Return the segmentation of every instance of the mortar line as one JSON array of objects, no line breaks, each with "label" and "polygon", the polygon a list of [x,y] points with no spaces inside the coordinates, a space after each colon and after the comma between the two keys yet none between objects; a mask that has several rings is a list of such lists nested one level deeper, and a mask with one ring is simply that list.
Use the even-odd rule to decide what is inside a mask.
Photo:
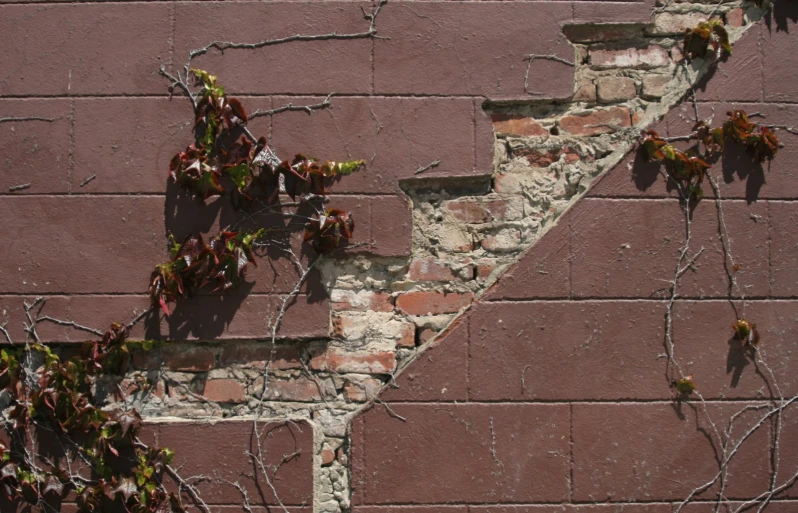
[{"label": "mortar line", "polygon": [[173,70],[175,66],[174,59],[175,42],[176,28],[176,3],[172,2],[170,6],[170,28],[169,51],[169,65]]},{"label": "mortar line", "polygon": [[471,345],[471,316],[469,315],[466,319],[467,352],[466,365],[466,402],[470,402],[471,397],[470,388],[470,377]]},{"label": "mortar line", "polygon": [[773,285],[774,281],[773,274],[772,235],[771,208],[771,201],[766,201],[767,231],[767,241],[768,263],[768,298],[772,300],[774,298]]},{"label": "mortar line", "polygon": [[569,499],[572,504],[574,501],[574,470],[575,466],[574,459],[574,406],[572,402],[569,408],[569,414],[570,424],[569,435],[570,441],[569,445],[570,449],[570,466],[569,489]]}]

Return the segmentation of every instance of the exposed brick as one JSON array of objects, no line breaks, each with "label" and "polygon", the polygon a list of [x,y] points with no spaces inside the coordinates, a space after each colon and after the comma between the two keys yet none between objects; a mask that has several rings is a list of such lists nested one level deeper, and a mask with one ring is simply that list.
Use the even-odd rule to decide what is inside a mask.
[{"label": "exposed brick", "polygon": [[667,84],[672,80],[672,77],[667,75],[651,74],[647,74],[643,77],[642,84],[642,97],[649,99],[654,99],[662,97],[665,93]]},{"label": "exposed brick", "polygon": [[[387,98],[343,97],[335,99],[327,114],[323,112],[309,117],[306,112],[287,112],[273,119],[273,145],[278,155],[292,155],[298,152],[311,152],[319,158],[337,160],[362,158],[368,161],[366,168],[330,185],[331,192],[400,193],[399,179],[415,178],[417,169],[439,159],[440,165],[423,173],[422,177],[470,175],[475,172],[474,141],[474,104],[471,99],[453,98]],[[273,97],[273,105],[277,107],[290,103],[295,105],[317,103],[323,100],[324,96],[307,98]],[[478,171],[483,174],[492,171],[488,166]],[[377,201],[375,215],[383,209]],[[388,8],[380,16],[390,13]],[[492,147],[492,133],[489,141]]]},{"label": "exposed brick", "polygon": [[[518,3],[505,5],[498,9],[491,5],[478,3],[456,4],[430,2],[386,10],[380,15],[380,31],[391,35],[391,39],[375,43],[375,93],[452,94],[482,95],[493,98],[525,96],[524,80],[527,64],[520,59],[532,46],[539,54],[556,54],[569,59],[573,56],[572,48],[561,36],[561,24],[572,16],[571,6],[555,2],[530,4]],[[541,92],[544,97],[569,97],[573,91],[573,67],[557,62],[536,59],[530,67],[529,89]],[[535,31],[530,31],[528,22],[536,19]],[[484,29],[485,27],[502,27],[502,31]],[[429,73],[419,73],[418,69],[435,70]]]},{"label": "exposed brick", "polygon": [[[314,450],[313,435],[314,429],[310,423],[300,420],[288,422],[261,422],[257,428],[262,431],[260,452],[253,431],[253,420],[226,420],[214,423],[202,422],[183,422],[150,425],[145,430],[156,430],[153,437],[161,447],[167,447],[175,451],[173,463],[176,468],[181,468],[181,475],[217,475],[219,480],[208,480],[195,484],[204,501],[209,504],[241,504],[241,492],[227,482],[239,482],[246,490],[253,506],[277,505],[278,501],[287,505],[311,504],[313,495],[313,474],[312,470]],[[260,471],[253,468],[253,459],[246,456],[247,452],[260,455],[267,471],[277,473],[269,479],[276,492],[277,497]],[[176,491],[177,487],[169,478],[165,477],[167,489]],[[297,455],[284,462],[284,455]],[[183,502],[192,504],[187,496]]]},{"label": "exposed brick", "polygon": [[3,113],[2,117],[42,117],[53,121],[6,122],[0,125],[0,146],[2,150],[0,190],[7,193],[10,187],[30,183],[30,188],[16,192],[15,195],[69,192],[70,108],[70,100],[28,100],[0,99],[0,109]]},{"label": "exposed brick", "polygon": [[490,259],[480,259],[477,264],[476,268],[477,272],[477,279],[482,280],[487,279],[496,268],[497,266],[497,261]]},{"label": "exposed brick", "polygon": [[521,243],[522,235],[520,231],[515,229],[502,229],[495,233],[486,235],[480,242],[482,249],[496,253],[510,252],[519,249]]},{"label": "exposed brick", "polygon": [[[569,491],[569,407],[565,405],[527,404],[519,405],[503,404],[414,404],[391,404],[394,413],[405,418],[406,422],[392,416],[382,406],[369,409],[354,420],[355,424],[366,422],[368,428],[353,435],[353,460],[368,454],[368,478],[354,482],[354,501],[362,501],[367,504],[427,504],[431,503],[507,501],[518,502],[559,502],[567,499]],[[363,463],[353,461],[353,473],[357,475]],[[403,479],[394,479],[400,473]]]},{"label": "exposed brick", "polygon": [[627,77],[600,77],[597,81],[597,89],[598,101],[606,103],[612,103],[625,101],[634,98],[636,94],[635,80]]},{"label": "exposed brick", "polygon": [[729,11],[725,15],[726,24],[732,27],[738,28],[743,26],[745,24],[744,13],[743,8],[737,8]]},{"label": "exposed brick", "polygon": [[457,312],[461,308],[467,305],[473,300],[473,293],[445,293],[429,291],[406,292],[398,296],[396,303],[397,308],[408,315],[425,315]]},{"label": "exposed brick", "polygon": [[429,341],[433,337],[437,334],[437,330],[433,328],[422,328],[418,330],[417,340],[418,338],[418,345],[422,345]]},{"label": "exposed brick", "polygon": [[148,351],[144,350],[136,350],[131,353],[131,359],[134,368],[142,370],[153,370],[160,369],[162,361],[159,349],[154,348]]},{"label": "exposed brick", "polygon": [[625,128],[631,126],[631,120],[629,108],[624,107],[613,107],[606,109],[599,109],[578,114],[568,115],[561,118],[559,122],[560,126],[570,134],[590,136],[613,132],[616,128]]},{"label": "exposed brick", "polygon": [[396,342],[396,346],[402,348],[414,348],[416,344],[416,328],[415,324],[411,322],[406,322],[408,323],[404,323],[400,329],[400,338]]},{"label": "exposed brick", "polygon": [[246,386],[239,381],[234,379],[208,379],[205,383],[202,395],[210,401],[225,403],[240,403],[246,401]]},{"label": "exposed brick", "polygon": [[[717,451],[702,433],[711,431],[702,408],[694,409],[683,405],[664,404],[577,404],[573,406],[574,499],[578,501],[637,501],[682,500],[697,485],[708,481],[718,472]],[[729,498],[756,496],[767,485],[769,472],[768,428],[757,430],[742,446],[729,466],[729,476],[724,495]],[[717,419],[727,419],[746,403],[707,403],[708,414]],[[735,427],[734,432],[743,434],[762,413],[749,411]],[[712,498],[718,489],[716,484],[698,498]],[[689,469],[689,479],[685,479],[685,469]]]},{"label": "exposed brick", "polygon": [[391,351],[348,351],[342,348],[332,346],[325,348],[313,348],[310,367],[315,370],[329,371],[346,373],[347,372],[371,374],[387,374],[392,372],[395,367],[395,353]]},{"label": "exposed brick", "polygon": [[578,102],[595,102],[597,99],[597,91],[596,86],[592,80],[583,80],[573,97],[572,100]]},{"label": "exposed brick", "polygon": [[[668,399],[673,394],[662,378],[664,363],[660,357],[662,350],[664,303],[654,302],[548,302],[492,303],[476,305],[470,318],[471,328],[470,353],[479,357],[472,357],[469,364],[469,398],[480,401],[592,400],[647,399]],[[635,384],[629,388],[618,383]]]},{"label": "exposed brick", "polygon": [[447,282],[459,278],[451,267],[444,264],[438,258],[432,257],[427,257],[422,259],[416,259],[411,262],[408,273],[408,279],[416,281],[443,281]]},{"label": "exposed brick", "polygon": [[170,35],[170,6],[154,4],[111,4],[19,5],[3,5],[0,17],[0,40],[4,46],[16,50],[7,54],[0,76],[0,95],[62,95],[71,94],[152,93],[163,94],[166,90],[165,81],[158,74],[159,66],[168,60]]},{"label": "exposed brick", "polygon": [[382,312],[386,312],[393,311],[392,295],[388,292],[337,290],[332,290],[332,308],[337,311],[364,311],[368,310]]},{"label": "exposed brick", "polygon": [[443,209],[447,212],[454,218],[459,221],[472,224],[488,222],[492,220],[503,220],[505,216],[506,206],[506,202],[502,200],[481,201],[459,200],[446,201],[443,205]]},{"label": "exposed brick", "polygon": [[434,344],[419,354],[415,361],[395,378],[396,387],[390,386],[383,391],[381,398],[388,401],[467,401],[467,393],[466,389],[467,377],[466,371],[468,354],[468,341],[467,320],[462,318],[458,322],[439,337]]},{"label": "exposed brick", "polygon": [[[266,400],[292,401],[303,402],[318,402],[335,395],[335,393],[328,381],[316,380],[303,376],[287,380],[270,378],[264,398]],[[263,386],[262,378],[258,378],[253,385],[253,389],[259,397]]]},{"label": "exposed brick", "polygon": [[328,466],[332,464],[335,459],[335,451],[326,443],[322,448],[320,453],[321,461],[322,466]]},{"label": "exposed brick", "polygon": [[199,346],[189,346],[181,344],[179,345],[167,345],[163,347],[162,352],[164,362],[169,369],[175,371],[189,371],[194,372],[203,371],[207,371],[215,367],[216,359],[214,352],[208,348]]},{"label": "exposed brick", "polygon": [[649,69],[667,66],[670,64],[671,60],[667,50],[659,46],[652,46],[644,48],[629,48],[616,50],[602,49],[590,50],[590,63],[593,67],[602,69],[609,68],[632,68]]},{"label": "exposed brick", "polygon": [[540,136],[548,136],[549,132],[538,123],[534,118],[522,115],[500,114],[491,114],[494,129],[497,135],[510,135],[527,137]]},{"label": "exposed brick", "polygon": [[[347,41],[314,41],[291,45],[275,45],[257,50],[234,50],[222,53],[212,50],[192,61],[193,66],[208,70],[221,77],[227,90],[236,93],[283,93],[287,91],[300,94],[325,94],[329,91],[365,93],[370,91],[371,66],[370,59],[371,41],[364,39]],[[230,34],[236,34],[236,41],[251,42],[300,34],[319,34],[329,32],[329,27],[334,26],[337,33],[356,33],[365,30],[360,4],[267,4],[261,5],[244,3],[224,6],[219,4],[177,5],[175,11],[174,56],[181,63],[186,59],[190,50],[202,47],[212,41],[228,40]],[[314,69],[317,73],[297,76],[296,69]]]},{"label": "exposed brick", "polygon": [[343,388],[343,392],[346,399],[352,402],[365,402],[372,399],[377,396],[383,384],[381,380],[369,378],[347,381]]},{"label": "exposed brick", "polygon": [[[521,156],[525,157],[529,164],[533,167],[547,167],[553,163],[560,161],[564,155],[564,163],[574,163],[584,159],[577,150],[569,146],[565,146],[557,149],[544,150],[540,149],[526,148],[512,152],[513,156]],[[586,161],[592,159],[585,158]]]},{"label": "exposed brick", "polygon": [[296,343],[274,347],[268,344],[246,342],[242,343],[229,342],[223,345],[219,358],[220,366],[225,367],[233,365],[239,365],[261,369],[265,369],[267,365],[273,370],[302,369],[300,354],[300,346]]},{"label": "exposed brick", "polygon": [[567,25],[563,28],[563,32],[570,41],[576,43],[588,43],[630,39],[642,35],[643,27],[639,24],[631,24],[589,24]]},{"label": "exposed brick", "polygon": [[683,35],[685,30],[695,28],[699,23],[707,20],[707,15],[701,12],[683,13],[662,12],[655,16],[653,25],[646,27],[645,31],[646,35],[664,36],[667,35]]}]

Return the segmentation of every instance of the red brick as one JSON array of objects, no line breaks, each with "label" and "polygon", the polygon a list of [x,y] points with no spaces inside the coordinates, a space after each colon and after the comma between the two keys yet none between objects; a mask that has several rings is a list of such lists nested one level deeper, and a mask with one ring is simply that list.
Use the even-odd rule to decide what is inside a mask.
[{"label": "red brick", "polygon": [[[732,55],[710,72],[705,79],[701,80],[696,86],[697,98],[704,101],[761,101],[763,93],[762,75],[763,71],[762,55],[760,48],[761,26],[750,28],[734,46]],[[715,112],[716,123],[720,123],[724,117],[725,111]]]},{"label": "red brick", "polygon": [[601,77],[597,79],[597,93],[599,102],[610,103],[620,102],[632,99],[636,96],[636,88],[634,79],[626,77]]},{"label": "red brick", "polygon": [[639,24],[634,23],[622,24],[592,24],[566,25],[563,29],[564,34],[571,42],[578,43],[589,43],[630,39],[635,37],[642,36],[643,27]]},{"label": "red brick", "polygon": [[380,397],[386,401],[464,401],[468,398],[466,389],[467,377],[466,371],[468,355],[468,332],[467,319],[463,318],[443,334],[430,346],[421,352],[409,366],[403,369],[395,379],[395,386],[386,386]]},{"label": "red brick", "polygon": [[335,459],[335,452],[332,448],[325,444],[320,453],[321,461],[322,466],[328,466],[332,464]]},{"label": "red brick", "polygon": [[161,353],[159,348],[154,347],[149,350],[137,350],[132,352],[131,357],[132,364],[135,369],[144,370],[153,370],[160,369],[162,364]]},{"label": "red brick", "polygon": [[267,365],[273,370],[302,369],[302,364],[300,356],[301,347],[294,341],[289,345],[273,347],[267,343],[244,343],[226,343],[222,348],[219,359],[221,367],[225,367],[233,365],[240,365],[260,369],[265,369]]},{"label": "red brick", "polygon": [[213,351],[208,348],[199,346],[189,346],[181,344],[168,344],[162,348],[163,361],[170,370],[177,371],[203,372],[208,371],[215,367],[216,361],[216,357]]},{"label": "red brick", "polygon": [[390,374],[394,369],[396,364],[394,351],[372,351],[356,352],[337,347],[328,347],[326,348],[315,348],[311,353],[310,367],[315,370],[338,372],[344,373],[348,372],[374,374]]},{"label": "red brick", "polygon": [[540,136],[548,136],[549,132],[538,123],[534,118],[522,115],[492,114],[491,117],[493,124],[493,128],[497,135],[510,135],[527,137]]},{"label": "red brick", "polygon": [[345,290],[334,290],[332,300],[332,309],[338,311],[371,311],[386,312],[393,311],[392,295],[388,292],[355,291]]},{"label": "red brick", "polygon": [[495,220],[503,220],[505,216],[506,202],[502,200],[478,201],[454,200],[443,203],[443,209],[449,213],[453,217],[459,221],[472,224],[477,223],[483,223]]},{"label": "red brick", "polygon": [[[566,163],[574,163],[583,159],[578,151],[568,145],[558,149],[542,150],[529,148],[513,151],[511,156],[521,156],[525,157],[529,164],[534,167],[547,167],[553,163],[558,162],[564,154]],[[587,158],[584,160],[593,160]]]},{"label": "red brick", "polygon": [[555,226],[541,236],[513,267],[501,276],[497,284],[492,287],[484,298],[488,300],[501,299],[552,298],[564,298],[569,296],[570,292],[569,254],[570,248],[569,225],[573,213],[566,213]]},{"label": "red brick", "polygon": [[487,279],[496,268],[497,264],[495,260],[487,259],[480,259],[477,264],[476,271],[477,269],[477,279],[482,280]]},{"label": "red brick", "polygon": [[[573,58],[573,50],[561,36],[561,24],[572,16],[571,5],[557,3],[507,4],[498,9],[492,5],[476,3],[464,4],[430,3],[384,10],[380,15],[379,26],[380,34],[390,34],[391,40],[375,42],[375,93],[452,94],[482,95],[489,97],[525,97],[524,80],[527,64],[522,58],[533,48],[536,53],[558,55],[569,60]],[[543,97],[569,97],[573,91],[573,67],[558,62],[536,60],[530,68],[529,90],[543,93]],[[529,22],[536,19],[535,31],[530,31]],[[484,29],[485,27],[502,27],[502,31]],[[435,70],[426,74],[418,70]]]},{"label": "red brick", "polygon": [[[316,112],[310,116],[303,112],[289,112],[274,118],[273,139],[275,150],[279,155],[292,155],[298,152],[309,153],[319,158],[337,160],[360,158],[367,160],[367,167],[336,182],[329,188],[334,192],[400,193],[398,181],[405,178],[470,175],[475,172],[474,141],[474,105],[472,100],[455,98],[333,98],[331,108],[326,112]],[[306,98],[274,97],[274,106],[320,102],[324,97]],[[436,160],[441,164],[416,176],[417,168],[426,166]],[[492,170],[486,167],[478,171],[483,174]]]},{"label": "red brick", "polygon": [[[574,499],[578,501],[654,501],[683,499],[694,488],[708,481],[717,473],[719,465],[716,459],[716,450],[706,437],[714,436],[700,405],[695,407],[684,403],[638,404],[577,404],[573,406],[573,473]],[[756,495],[767,488],[769,464],[768,426],[752,434],[729,465],[729,477],[724,495],[731,499]],[[725,426],[729,418],[747,403],[707,403],[708,410],[718,426]],[[743,415],[733,431],[735,441],[762,415],[761,411],[752,411]],[[718,488],[714,486],[698,498],[713,498]]]},{"label": "red brick", "polygon": [[208,400],[213,402],[228,403],[239,403],[246,402],[246,386],[238,380],[232,379],[208,379],[205,383],[202,395]]},{"label": "red brick", "polygon": [[798,78],[798,67],[796,67],[796,60],[794,40],[795,21],[798,17],[798,6],[793,2],[778,1],[773,3],[773,21],[775,21],[775,28],[762,32],[761,48],[763,59],[763,68],[764,98],[768,101],[798,101],[798,93],[794,86]]},{"label": "red brick", "polygon": [[170,24],[170,6],[154,4],[68,4],[40,6],[31,5],[1,6],[0,30],[3,46],[16,49],[8,55],[0,76],[0,95],[108,94],[113,93],[165,93],[167,82],[158,75],[158,68],[169,58]]},{"label": "red brick", "polygon": [[[159,447],[167,447],[175,451],[173,465],[181,470],[181,475],[217,475],[218,479],[206,480],[196,485],[202,498],[209,504],[241,504],[241,493],[227,482],[239,482],[247,491],[252,505],[276,505],[278,500],[260,473],[260,468],[246,453],[258,454],[257,439],[253,433],[253,420],[227,420],[215,423],[197,422],[181,422],[169,424],[153,424],[151,429],[156,430]],[[261,451],[266,469],[270,472],[277,471],[271,481],[281,502],[288,505],[311,504],[313,494],[313,426],[302,420],[289,422],[259,423],[258,428],[262,430]],[[165,478],[169,490],[176,488],[170,479]],[[283,461],[285,455],[296,454],[294,458]],[[187,497],[184,502],[192,504]]]},{"label": "red brick", "polygon": [[[368,429],[354,432],[352,456],[355,461],[367,454],[367,479],[356,478],[353,484],[355,500],[368,504],[422,504],[456,502],[559,502],[568,499],[569,478],[569,410],[567,405],[455,404],[431,404],[393,403],[391,408],[395,414],[404,417],[404,422],[393,416],[382,406],[377,405],[354,419],[354,424],[365,423]],[[365,463],[353,461],[353,475],[359,475]]]},{"label": "red brick", "polygon": [[[235,93],[282,93],[288,91],[298,94],[326,94],[332,91],[343,93],[366,93],[370,91],[371,65],[370,58],[372,42],[366,39],[342,41],[317,41],[267,46],[256,50],[226,50],[223,55],[215,49],[195,59],[191,65],[218,75],[228,91]],[[181,65],[187,58],[190,50],[200,48],[213,41],[228,41],[231,34],[236,34],[235,41],[253,43],[266,39],[280,38],[298,34],[308,35],[323,34],[334,31],[340,34],[362,32],[368,30],[368,22],[363,20],[361,5],[370,10],[369,4],[353,3],[336,5],[297,3],[293,4],[248,4],[222,5],[218,4],[178,5],[175,9],[175,27],[174,60]],[[313,73],[296,73],[300,69],[316,71]]]},{"label": "red brick", "polygon": [[26,184],[31,184],[29,189],[17,191],[14,195],[68,192],[70,185],[69,180],[70,120],[70,100],[22,100],[0,99],[0,109],[3,113],[2,117],[42,117],[53,121],[31,121],[7,122],[0,124],[0,148],[2,148],[2,181],[0,191],[7,194],[10,187]]},{"label": "red brick", "polygon": [[394,196],[386,197],[372,200],[372,213],[371,222],[372,228],[371,251],[375,254],[382,256],[406,256],[411,254],[412,218],[409,202],[406,197]]},{"label": "red brick", "polygon": [[409,266],[408,279],[418,281],[443,281],[447,282],[458,278],[458,276],[451,267],[446,265],[437,258],[433,257],[428,257],[421,259],[414,259]]},{"label": "red brick", "polygon": [[744,13],[743,8],[737,8],[729,11],[725,15],[726,24],[732,27],[738,28],[743,26],[745,24]]},{"label": "red brick", "polygon": [[[265,396],[265,400],[308,402],[319,402],[330,397],[335,395],[333,390],[326,386],[324,382],[317,382],[305,376],[287,380],[279,379],[270,379],[268,385]],[[254,389],[259,394],[262,389],[262,378],[258,378],[254,384]]]},{"label": "red brick", "polygon": [[364,402],[372,399],[377,396],[383,386],[383,382],[379,379],[368,378],[354,381],[347,381],[343,388],[344,395],[348,401],[355,402]]},{"label": "red brick", "polygon": [[[466,513],[474,507],[463,505],[436,505],[432,506],[426,505],[411,505],[413,506],[404,505],[398,506],[394,505],[389,505],[391,513]],[[386,509],[384,506],[354,506],[354,504],[352,509],[354,513],[385,513]]]},{"label": "red brick", "polygon": [[416,344],[416,327],[414,323],[408,322],[403,325],[401,329],[401,337],[396,343],[396,347],[410,348],[414,348]]},{"label": "red brick", "polygon": [[770,272],[771,292],[775,297],[793,297],[798,295],[798,247],[798,235],[794,229],[798,223],[798,204],[790,202],[782,202],[768,201],[771,242],[771,268]]},{"label": "red brick", "polygon": [[665,304],[658,302],[558,302],[491,303],[475,305],[471,318],[471,355],[469,370],[469,397],[473,400],[486,401],[529,400],[602,400],[671,398],[672,392],[663,376],[665,361],[661,358]]},{"label": "red brick", "polygon": [[[796,301],[752,301],[748,300],[743,313],[738,302],[736,312],[727,301],[678,301],[674,308],[674,325],[673,332],[677,356],[685,374],[693,374],[699,392],[706,398],[749,399],[778,396],[775,384],[784,396],[792,396],[798,393],[798,380],[794,374],[796,347]],[[752,323],[756,323],[761,337],[762,358],[773,373],[773,379],[768,371],[754,364],[754,355],[746,350],[734,334],[732,327],[738,315],[743,316]]]},{"label": "red brick", "polygon": [[667,50],[659,46],[652,46],[644,48],[629,48],[617,50],[602,49],[590,50],[590,65],[597,68],[634,68],[649,69],[667,66],[670,64],[671,60]]},{"label": "red brick", "polygon": [[409,292],[399,295],[396,302],[397,308],[408,315],[424,315],[456,312],[471,303],[473,297],[473,293],[444,293],[428,291],[419,291],[417,292]]},{"label": "red brick", "polygon": [[625,107],[612,107],[607,109],[588,111],[584,113],[564,116],[559,122],[561,128],[573,135],[583,135],[590,136],[613,132],[618,128],[623,128],[631,126],[631,119],[629,109]]}]

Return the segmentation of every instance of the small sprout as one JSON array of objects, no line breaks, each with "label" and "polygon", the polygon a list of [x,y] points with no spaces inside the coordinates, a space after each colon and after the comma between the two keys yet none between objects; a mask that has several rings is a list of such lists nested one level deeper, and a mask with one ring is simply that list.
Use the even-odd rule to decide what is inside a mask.
[{"label": "small sprout", "polygon": [[690,395],[696,388],[693,378],[692,374],[675,381],[673,385],[681,395],[686,396]]},{"label": "small sprout", "polygon": [[743,345],[751,347],[755,349],[758,345],[760,341],[760,336],[756,325],[744,319],[739,319],[733,326],[736,335],[739,340],[743,342]]},{"label": "small sprout", "polygon": [[686,30],[683,46],[683,52],[686,59],[691,60],[694,58],[705,58],[711,46],[713,52],[711,54],[716,60],[725,55],[731,54],[732,50],[729,39],[728,33],[725,28],[722,20],[711,20],[710,21],[700,22],[695,28]]}]

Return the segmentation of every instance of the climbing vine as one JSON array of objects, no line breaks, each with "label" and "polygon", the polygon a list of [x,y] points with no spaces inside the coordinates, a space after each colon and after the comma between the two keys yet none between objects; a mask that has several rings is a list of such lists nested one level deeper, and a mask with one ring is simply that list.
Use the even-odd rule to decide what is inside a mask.
[{"label": "climbing vine", "polygon": [[[719,487],[713,511],[717,513],[723,505],[731,505],[724,494],[730,464],[742,445],[761,427],[772,422],[774,427],[770,442],[771,472],[768,490],[734,508],[735,513],[758,504],[758,512],[763,511],[774,496],[794,483],[798,477],[797,473],[779,482],[779,457],[783,410],[798,399],[798,397],[785,398],[763,354],[760,328],[745,315],[746,297],[736,278],[742,267],[734,261],[729,233],[726,226],[720,187],[711,172],[712,165],[722,158],[722,153],[729,144],[744,145],[753,163],[760,164],[775,159],[780,146],[775,130],[788,128],[751,121],[753,116],[740,109],[728,112],[726,121],[720,126],[714,126],[708,121],[700,119],[693,90],[694,123],[691,134],[674,137],[663,137],[651,130],[643,132],[640,141],[641,150],[648,160],[661,163],[667,180],[678,192],[684,218],[685,238],[678,255],[673,278],[671,279],[665,319],[665,344],[669,385],[675,389],[677,403],[689,403],[696,397],[702,415],[711,427],[708,435],[718,455],[719,470],[710,480],[694,488],[675,508],[677,513],[701,494],[718,483]],[[755,363],[764,381],[776,391],[767,403],[746,406],[722,422],[714,418],[700,392],[700,377],[685,373],[676,357],[676,345],[673,335],[674,318],[673,307],[679,297],[678,288],[682,276],[691,270],[704,252],[704,247],[697,250],[692,249],[692,217],[695,204],[705,198],[703,185],[709,181],[716,206],[719,238],[723,247],[724,263],[728,280],[728,300],[735,314],[734,320],[729,322],[730,331],[749,359]],[[721,20],[711,20],[687,31],[683,42],[685,61],[703,57],[713,63],[731,53],[728,36]],[[764,410],[756,421],[735,439],[731,434],[746,412]],[[689,143],[687,150],[676,147],[678,142]],[[739,311],[734,302],[738,300],[742,303]]]}]

